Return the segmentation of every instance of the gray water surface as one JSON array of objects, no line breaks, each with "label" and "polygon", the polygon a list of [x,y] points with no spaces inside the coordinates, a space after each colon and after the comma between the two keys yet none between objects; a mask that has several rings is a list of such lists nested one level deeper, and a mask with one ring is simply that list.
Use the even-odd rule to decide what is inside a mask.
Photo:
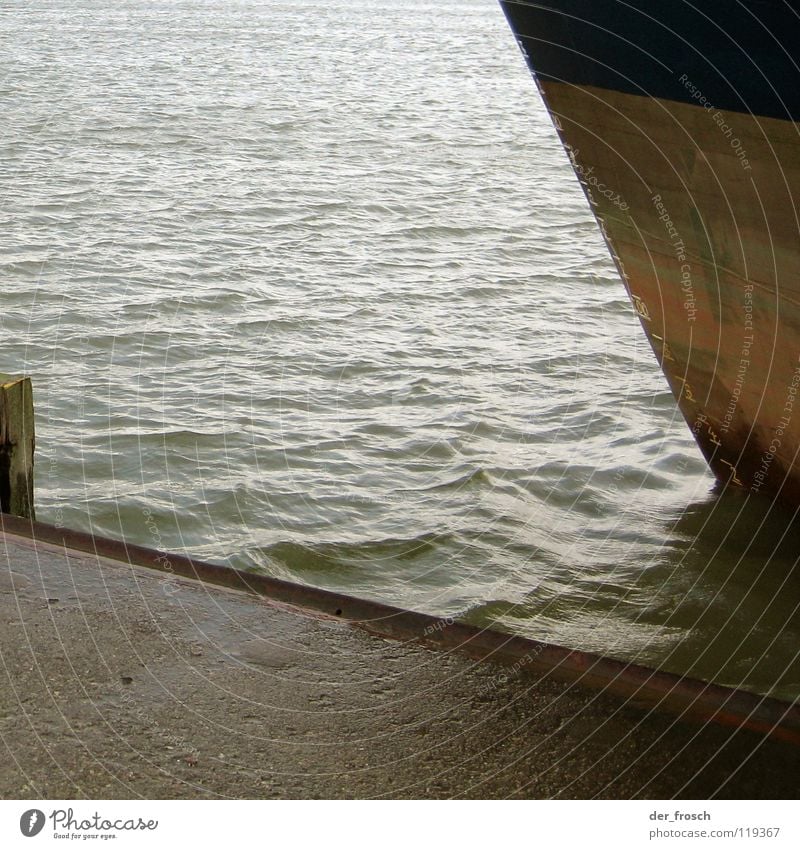
[{"label": "gray water surface", "polygon": [[766,503],[718,494],[663,379],[502,14],[493,0],[209,1],[5,2],[0,13],[0,246],[2,290],[0,372],[27,371],[35,381],[38,433],[37,500],[40,519],[359,595],[793,698],[800,693],[797,550],[800,535],[788,517]]}]

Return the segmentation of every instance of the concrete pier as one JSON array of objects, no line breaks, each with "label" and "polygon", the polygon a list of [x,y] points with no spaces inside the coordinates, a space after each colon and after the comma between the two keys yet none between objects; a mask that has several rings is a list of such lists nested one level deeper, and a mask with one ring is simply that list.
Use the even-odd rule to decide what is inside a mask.
[{"label": "concrete pier", "polygon": [[415,641],[381,639],[330,615],[138,565],[42,540],[4,516],[0,554],[0,730],[5,748],[0,783],[2,798],[564,798],[797,798],[800,745],[704,720],[685,721],[660,711],[632,706],[627,699],[539,674],[531,664],[500,665],[449,651],[432,651]]}]

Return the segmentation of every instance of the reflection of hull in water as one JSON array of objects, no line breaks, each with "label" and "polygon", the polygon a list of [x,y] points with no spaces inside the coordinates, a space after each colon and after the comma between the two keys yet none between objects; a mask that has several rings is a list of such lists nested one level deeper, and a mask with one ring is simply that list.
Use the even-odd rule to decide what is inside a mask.
[{"label": "reflection of hull in water", "polygon": [[773,0],[741,4],[710,0],[656,4],[640,0],[500,0],[603,231],[642,324],[683,413],[717,479],[800,505],[800,182],[800,70],[791,58],[800,39],[800,20],[789,4]]}]

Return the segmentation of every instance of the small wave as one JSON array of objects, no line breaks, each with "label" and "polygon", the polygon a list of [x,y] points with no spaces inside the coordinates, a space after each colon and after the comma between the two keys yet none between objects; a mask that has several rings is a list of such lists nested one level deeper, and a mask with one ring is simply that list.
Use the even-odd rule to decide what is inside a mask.
[{"label": "small wave", "polygon": [[452,534],[425,533],[408,539],[386,539],[356,543],[324,543],[312,545],[298,542],[281,542],[259,549],[259,556],[269,561],[278,561],[285,567],[300,574],[337,572],[354,568],[360,563],[367,561],[373,564],[395,560],[412,561],[437,553],[453,541]]},{"label": "small wave", "polygon": [[473,487],[482,487],[491,486],[493,482],[489,474],[483,469],[479,468],[474,470],[469,471],[453,479],[440,483],[414,490],[401,490],[401,492],[442,492],[452,490],[461,490]]}]

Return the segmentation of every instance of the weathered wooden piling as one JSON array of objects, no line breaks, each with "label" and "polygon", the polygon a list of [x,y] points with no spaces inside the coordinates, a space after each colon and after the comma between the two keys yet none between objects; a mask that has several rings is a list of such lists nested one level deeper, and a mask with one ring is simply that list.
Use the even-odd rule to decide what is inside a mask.
[{"label": "weathered wooden piling", "polygon": [[30,378],[0,374],[0,511],[24,518],[35,519],[33,492],[33,460],[35,441],[32,384]]}]

